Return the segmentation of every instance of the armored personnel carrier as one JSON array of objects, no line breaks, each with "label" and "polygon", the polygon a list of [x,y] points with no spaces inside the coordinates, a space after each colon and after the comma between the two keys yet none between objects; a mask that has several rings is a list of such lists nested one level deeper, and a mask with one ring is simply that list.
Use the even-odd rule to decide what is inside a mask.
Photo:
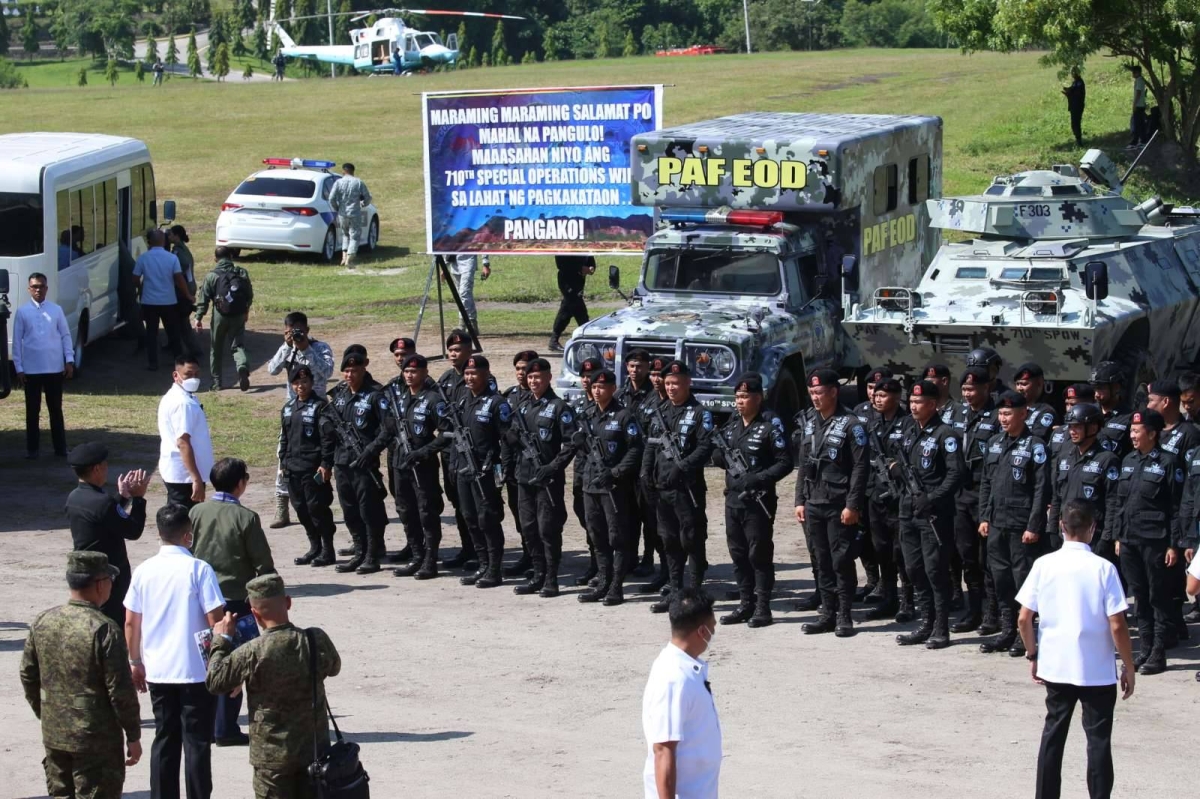
[{"label": "armored personnel carrier", "polygon": [[1078,167],[1067,165],[997,177],[981,195],[928,200],[932,228],[975,235],[971,239],[944,243],[916,286],[883,286],[848,311],[844,326],[861,359],[873,366],[887,366],[898,374],[914,375],[932,359],[956,365],[975,347],[991,346],[1005,359],[1000,377],[1008,382],[1019,364],[1034,360],[1044,368],[1047,380],[1062,384],[1087,380],[1092,365],[1106,359],[1121,362],[1135,386],[1195,363],[1200,342],[1200,209],[1171,207],[1155,197],[1138,204],[1122,196],[1122,178],[1109,158],[1098,150],[1088,150]]}]

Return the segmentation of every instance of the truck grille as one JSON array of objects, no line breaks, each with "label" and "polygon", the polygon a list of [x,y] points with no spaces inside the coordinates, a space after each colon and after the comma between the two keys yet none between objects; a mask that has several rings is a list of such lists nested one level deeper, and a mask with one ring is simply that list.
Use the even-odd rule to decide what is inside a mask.
[{"label": "truck grille", "polygon": [[651,360],[661,357],[665,362],[676,359],[676,344],[672,341],[640,341],[626,340],[624,344],[623,355],[634,349],[645,349],[650,355]]}]

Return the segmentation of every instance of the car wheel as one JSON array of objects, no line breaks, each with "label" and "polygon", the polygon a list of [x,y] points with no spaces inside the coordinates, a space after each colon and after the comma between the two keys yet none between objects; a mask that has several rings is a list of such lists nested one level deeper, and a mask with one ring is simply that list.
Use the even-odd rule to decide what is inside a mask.
[{"label": "car wheel", "polygon": [[378,217],[373,217],[369,225],[367,238],[365,244],[365,249],[372,252],[377,248],[379,236],[379,222]]},{"label": "car wheel", "polygon": [[236,258],[240,257],[241,253],[242,252],[240,248],[228,248],[228,251],[231,258]]},{"label": "car wheel", "polygon": [[327,263],[332,263],[335,259],[337,252],[337,236],[336,229],[331,225],[327,230],[322,247],[321,254],[322,259]]}]

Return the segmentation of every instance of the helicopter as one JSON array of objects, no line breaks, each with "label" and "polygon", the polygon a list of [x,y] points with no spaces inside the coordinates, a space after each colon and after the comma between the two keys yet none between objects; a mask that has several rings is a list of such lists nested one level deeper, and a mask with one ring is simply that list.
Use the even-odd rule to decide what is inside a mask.
[{"label": "helicopter", "polygon": [[[525,20],[519,16],[481,12],[387,8],[364,11],[333,13],[295,17],[272,22],[283,46],[279,49],[284,56],[337,65],[351,66],[358,72],[374,74],[410,74],[442,65],[456,64],[460,54],[456,32],[449,34],[444,44],[437,33],[420,31],[411,28],[402,20],[403,15],[458,16],[499,19]],[[324,18],[329,20],[332,41],[332,17],[349,15],[352,22],[381,14],[370,27],[351,29],[349,33],[352,45],[297,45],[279,23]]]}]

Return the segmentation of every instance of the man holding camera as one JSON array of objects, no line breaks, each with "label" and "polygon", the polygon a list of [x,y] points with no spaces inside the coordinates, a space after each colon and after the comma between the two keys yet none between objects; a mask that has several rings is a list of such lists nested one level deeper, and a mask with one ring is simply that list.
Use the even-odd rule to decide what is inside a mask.
[{"label": "man holding camera", "polygon": [[[283,343],[268,363],[268,371],[272,376],[284,371],[288,374],[287,389],[289,402],[296,399],[291,378],[293,371],[300,366],[308,366],[312,377],[312,393],[320,400],[325,399],[327,383],[332,374],[334,366],[333,353],[328,344],[311,338],[306,314],[302,312],[291,312],[284,318]],[[290,525],[288,481],[283,477],[283,468],[281,463],[277,469],[275,484],[276,504],[275,517],[270,525],[270,529],[279,529]]]}]

